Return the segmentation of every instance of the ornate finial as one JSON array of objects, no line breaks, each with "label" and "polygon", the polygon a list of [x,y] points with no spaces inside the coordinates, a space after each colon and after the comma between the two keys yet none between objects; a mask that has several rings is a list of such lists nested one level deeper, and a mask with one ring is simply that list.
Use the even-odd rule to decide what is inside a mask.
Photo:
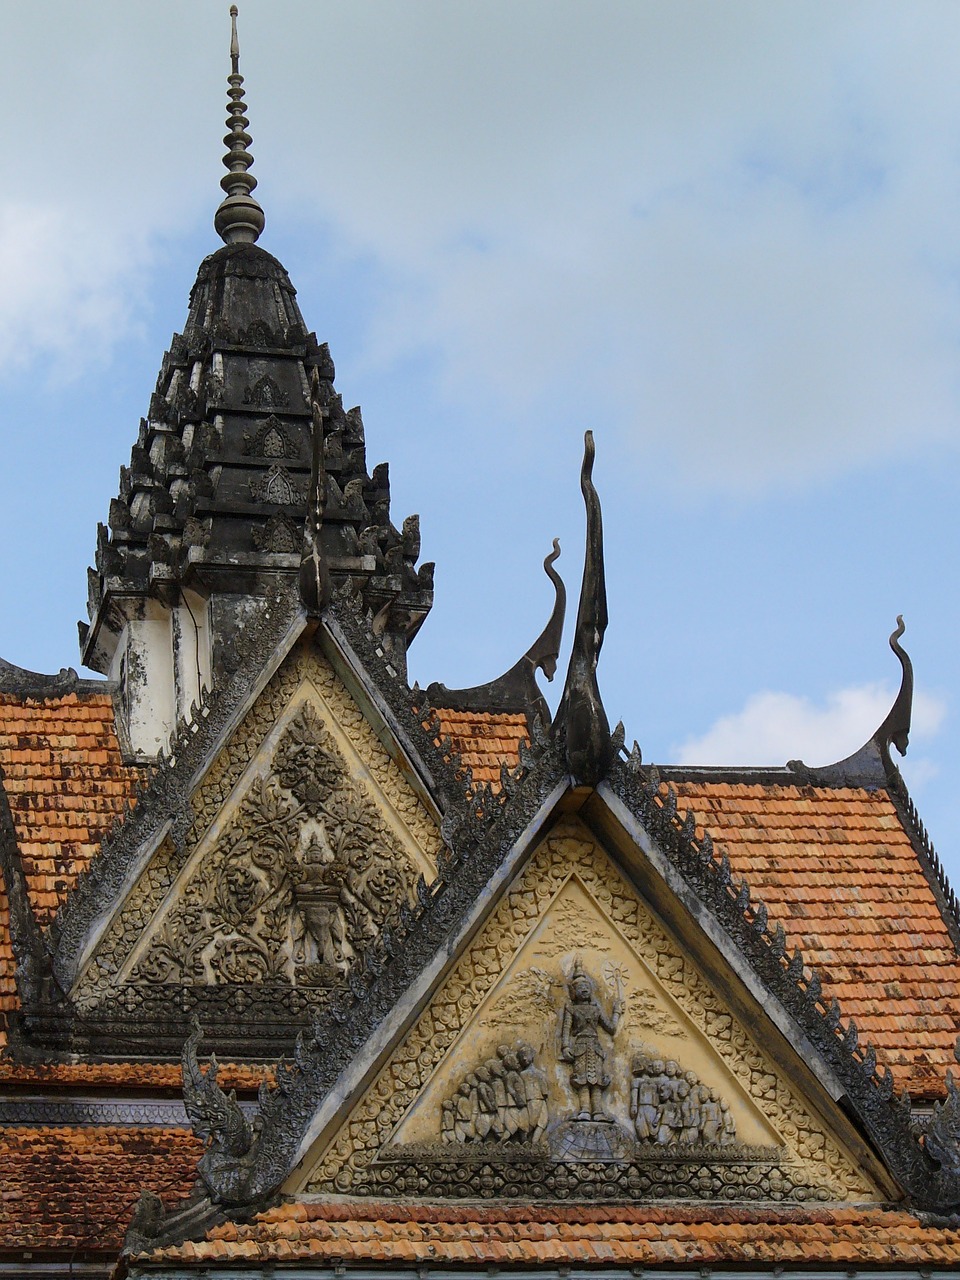
[{"label": "ornate finial", "polygon": [[911,724],[914,680],[912,664],[909,656],[899,643],[905,629],[902,615],[898,615],[896,628],[889,638],[890,647],[900,661],[902,672],[901,687],[890,711],[874,735],[874,740],[879,748],[885,764],[890,765],[889,746],[894,745],[901,756],[906,754]]},{"label": "ornate finial", "polygon": [[311,379],[312,437],[312,463],[309,501],[304,530],[304,536],[299,577],[301,597],[308,614],[318,617],[329,601],[331,593],[331,582],[328,567],[322,553],[321,541],[322,519],[326,496],[326,474],[324,462],[324,421],[327,411],[321,400],[321,387],[319,373],[315,366]]},{"label": "ornate finial", "polygon": [[531,725],[536,718],[544,725],[550,724],[550,711],[536,681],[535,672],[540,668],[551,682],[554,677],[560,648],[566,605],[566,590],[563,582],[553,565],[560,555],[559,540],[553,539],[553,549],[543,561],[544,570],[555,589],[554,607],[545,628],[523,656],[505,673],[487,684],[461,689],[450,689],[436,681],[427,688],[427,695],[433,705],[468,710],[525,712]]},{"label": "ornate finial", "polygon": [[229,171],[220,182],[227,195],[217,209],[214,222],[217,231],[226,244],[255,242],[264,228],[265,220],[263,210],[251,194],[258,180],[249,173],[254,158],[247,149],[253,140],[246,130],[249,121],[246,116],[246,105],[243,99],[243,79],[239,71],[239,46],[236,21],[238,10],[236,4],[230,7],[231,23],[231,73],[229,78],[227,127],[229,131],[223,140],[229,151],[222,161]]},{"label": "ornate finial", "polygon": [[905,630],[902,615],[898,615],[896,628],[889,638],[889,644],[901,664],[902,676],[900,689],[888,714],[873,735],[857,752],[833,764],[820,768],[809,768],[799,760],[788,761],[788,768],[800,774],[815,785],[819,779],[828,780],[830,785],[844,784],[870,787],[887,785],[897,774],[897,769],[891,758],[890,748],[893,744],[902,756],[906,753],[911,725],[914,678],[911,659],[899,642]]},{"label": "ornate finial", "polygon": [[592,432],[586,431],[584,439],[584,455],[581,473],[581,485],[587,516],[586,548],[581,593],[571,656],[564,689],[554,728],[562,742],[570,774],[580,784],[594,786],[607,772],[614,754],[608,720],[602,702],[596,677],[597,664],[608,619],[606,600],[601,507],[592,479],[595,450]]}]

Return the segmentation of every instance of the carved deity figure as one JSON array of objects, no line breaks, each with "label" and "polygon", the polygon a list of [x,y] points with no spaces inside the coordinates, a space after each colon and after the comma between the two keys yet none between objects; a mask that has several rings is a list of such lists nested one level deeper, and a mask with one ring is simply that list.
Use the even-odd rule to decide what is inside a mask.
[{"label": "carved deity figure", "polygon": [[580,1111],[576,1118],[582,1120],[608,1120],[602,1108],[602,1096],[611,1083],[599,1034],[601,1029],[613,1039],[624,1007],[622,999],[615,999],[608,1017],[595,994],[595,983],[584,971],[578,959],[569,984],[569,997],[563,1012],[561,1028],[561,1058],[571,1065],[571,1081],[578,1096]]}]

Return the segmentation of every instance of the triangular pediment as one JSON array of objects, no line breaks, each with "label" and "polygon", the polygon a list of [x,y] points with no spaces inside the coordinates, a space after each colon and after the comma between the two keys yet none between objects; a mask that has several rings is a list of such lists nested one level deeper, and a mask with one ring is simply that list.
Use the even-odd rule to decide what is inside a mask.
[{"label": "triangular pediment", "polygon": [[[422,795],[386,748],[326,656],[307,638],[293,649],[216,755],[187,800],[192,817],[181,839],[164,838],[130,889],[79,973],[71,998],[83,1019],[120,1021],[125,1011],[153,1026],[166,1006],[182,1043],[182,1021],[196,1013],[219,1042],[241,1046],[256,1025],[275,1024],[286,1045],[294,1031],[358,963],[390,913],[415,898],[417,877],[434,878],[440,841],[437,823]],[[261,1032],[244,1056],[272,1051]]]},{"label": "triangular pediment", "polygon": [[288,1189],[320,1194],[486,1198],[642,1199],[659,1198],[801,1201],[873,1200],[881,1194],[844,1144],[841,1118],[834,1127],[749,1031],[619,870],[591,830],[577,819],[565,819],[541,842],[346,1119],[316,1142]]}]

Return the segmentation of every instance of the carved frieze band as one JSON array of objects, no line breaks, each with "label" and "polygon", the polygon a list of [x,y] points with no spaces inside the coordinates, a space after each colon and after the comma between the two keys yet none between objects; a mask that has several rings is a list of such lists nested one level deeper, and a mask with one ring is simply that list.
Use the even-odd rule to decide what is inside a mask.
[{"label": "carved frieze band", "polygon": [[[46,1125],[69,1126],[129,1125],[136,1126],[149,1125],[190,1128],[190,1122],[182,1100],[118,1101],[99,1099],[76,1099],[64,1100],[40,1099],[2,1099],[0,1103],[0,1125]],[[237,1103],[251,1119],[258,1109],[255,1101]]]}]

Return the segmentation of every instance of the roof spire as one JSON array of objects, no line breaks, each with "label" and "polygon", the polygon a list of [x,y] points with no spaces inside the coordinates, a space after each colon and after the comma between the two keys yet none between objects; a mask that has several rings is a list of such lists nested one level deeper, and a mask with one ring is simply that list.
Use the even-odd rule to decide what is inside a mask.
[{"label": "roof spire", "polygon": [[249,122],[246,116],[246,105],[243,99],[243,78],[239,71],[239,45],[236,21],[238,10],[236,5],[231,5],[231,73],[229,77],[227,126],[230,130],[223,140],[228,149],[222,161],[229,171],[221,180],[221,186],[227,194],[215,213],[215,228],[226,244],[256,242],[266,222],[263,210],[251,194],[258,180],[248,172],[254,160],[248,149],[253,139],[245,130]]}]

